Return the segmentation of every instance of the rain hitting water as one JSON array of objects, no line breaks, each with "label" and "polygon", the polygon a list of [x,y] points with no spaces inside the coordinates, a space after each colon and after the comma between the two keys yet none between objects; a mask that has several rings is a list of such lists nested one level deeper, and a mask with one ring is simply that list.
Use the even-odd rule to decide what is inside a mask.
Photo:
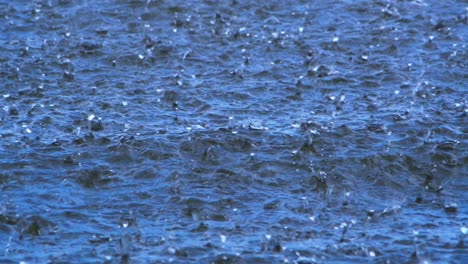
[{"label": "rain hitting water", "polygon": [[467,43],[468,5],[466,1],[408,0],[267,1],[173,1],[155,0],[109,1],[64,0],[0,1],[0,263],[462,263],[468,260],[468,152]]}]

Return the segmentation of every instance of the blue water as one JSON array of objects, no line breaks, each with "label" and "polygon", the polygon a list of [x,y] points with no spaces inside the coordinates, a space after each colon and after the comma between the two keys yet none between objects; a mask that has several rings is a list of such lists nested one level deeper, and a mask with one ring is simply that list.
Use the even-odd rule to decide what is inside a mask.
[{"label": "blue water", "polygon": [[468,5],[463,1],[408,0],[312,1],[132,1],[0,1],[0,263],[412,263],[462,263],[467,261],[468,183],[467,69]]}]

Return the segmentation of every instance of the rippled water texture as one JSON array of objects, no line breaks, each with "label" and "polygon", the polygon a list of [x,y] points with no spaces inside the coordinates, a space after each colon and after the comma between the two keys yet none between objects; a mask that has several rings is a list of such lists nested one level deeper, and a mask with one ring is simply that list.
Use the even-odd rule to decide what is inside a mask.
[{"label": "rippled water texture", "polygon": [[78,263],[374,263],[462,263],[468,259],[468,174],[467,70],[468,2],[448,0],[225,1],[155,1],[151,0],[81,1],[66,0],[0,1],[0,263]]}]

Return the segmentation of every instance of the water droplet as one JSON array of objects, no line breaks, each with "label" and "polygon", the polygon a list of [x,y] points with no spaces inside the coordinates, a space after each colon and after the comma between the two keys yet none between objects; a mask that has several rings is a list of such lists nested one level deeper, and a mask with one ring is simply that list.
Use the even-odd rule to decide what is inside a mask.
[{"label": "water droplet", "polygon": [[374,251],[369,251],[369,256],[371,257],[375,257],[376,255]]},{"label": "water droplet", "polygon": [[269,240],[273,237],[269,234],[266,234],[265,237],[268,241]]},{"label": "water droplet", "polygon": [[144,59],[144,56],[140,54],[138,55],[139,59],[142,59],[140,60]]},{"label": "water droplet", "polygon": [[89,120],[87,121],[92,121],[95,117],[95,115],[94,114],[90,114],[87,119]]},{"label": "water droplet", "polygon": [[338,42],[339,40],[339,38],[338,37],[334,37],[333,40],[333,42]]}]

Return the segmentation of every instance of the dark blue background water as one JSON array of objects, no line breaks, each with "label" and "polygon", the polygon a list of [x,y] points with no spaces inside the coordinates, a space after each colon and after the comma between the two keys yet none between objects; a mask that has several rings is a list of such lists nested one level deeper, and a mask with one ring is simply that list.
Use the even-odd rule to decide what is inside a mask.
[{"label": "dark blue background water", "polygon": [[468,2],[450,0],[268,1],[95,1],[48,0],[39,1],[0,1],[0,263],[120,263],[372,263],[461,263],[467,259],[468,186],[467,171],[468,156],[467,47]]}]

